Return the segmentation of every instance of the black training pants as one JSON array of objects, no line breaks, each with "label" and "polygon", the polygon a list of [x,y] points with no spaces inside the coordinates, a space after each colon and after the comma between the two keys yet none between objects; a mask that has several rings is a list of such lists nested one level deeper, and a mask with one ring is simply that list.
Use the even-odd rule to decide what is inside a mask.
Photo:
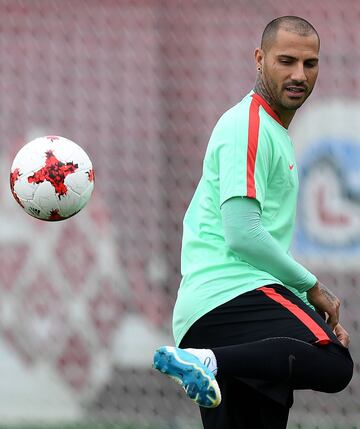
[{"label": "black training pants", "polygon": [[318,314],[282,285],[270,285],[241,295],[211,311],[194,323],[181,342],[181,347],[210,348],[214,351],[218,365],[217,379],[222,393],[222,403],[215,409],[200,408],[204,429],[286,429],[294,389],[310,389],[332,393],[339,391],[346,387],[352,376],[353,364],[348,350],[341,345],[328,326]]}]

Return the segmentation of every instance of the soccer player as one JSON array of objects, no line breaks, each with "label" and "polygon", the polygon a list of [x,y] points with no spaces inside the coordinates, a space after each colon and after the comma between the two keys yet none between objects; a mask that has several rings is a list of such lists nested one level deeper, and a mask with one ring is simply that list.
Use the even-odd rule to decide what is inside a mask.
[{"label": "soccer player", "polygon": [[310,272],[291,257],[289,251],[294,225],[298,187],[298,178],[293,144],[288,134],[288,128],[297,110],[311,94],[318,74],[319,48],[320,42],[318,33],[310,23],[300,17],[286,16],[271,21],[264,30],[260,47],[255,50],[257,74],[254,90],[221,117],[213,130],[204,160],[202,177],[185,216],[181,259],[183,276],[173,316],[173,329],[177,347],[163,346],[154,353],[154,367],[181,384],[190,398],[200,405],[204,429],[286,429],[294,389],[310,389],[325,392],[339,392],[347,386],[352,377],[353,363],[348,349],[349,335],[339,322],[339,299]]}]

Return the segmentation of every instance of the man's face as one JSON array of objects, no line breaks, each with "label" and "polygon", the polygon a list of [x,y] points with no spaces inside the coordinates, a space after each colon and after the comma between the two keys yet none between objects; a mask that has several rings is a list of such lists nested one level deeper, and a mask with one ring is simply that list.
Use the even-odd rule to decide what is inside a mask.
[{"label": "man's face", "polygon": [[290,110],[296,110],[303,104],[312,91],[316,81],[318,73],[318,54],[319,42],[315,33],[308,36],[301,36],[297,34],[280,28],[273,43],[263,51],[260,59],[262,71],[261,77],[274,105],[279,111]]}]

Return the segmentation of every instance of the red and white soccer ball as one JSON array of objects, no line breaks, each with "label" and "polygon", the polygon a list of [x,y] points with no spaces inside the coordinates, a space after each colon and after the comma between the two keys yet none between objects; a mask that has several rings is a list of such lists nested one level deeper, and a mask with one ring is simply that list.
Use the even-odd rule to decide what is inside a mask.
[{"label": "red and white soccer ball", "polygon": [[85,151],[78,145],[72,141],[60,136],[44,136],[31,141],[21,148],[15,157],[10,171],[10,185],[13,196],[18,203],[28,214],[41,220],[54,221],[64,220],[76,214],[86,205],[90,198],[94,187],[94,170],[90,159]]}]

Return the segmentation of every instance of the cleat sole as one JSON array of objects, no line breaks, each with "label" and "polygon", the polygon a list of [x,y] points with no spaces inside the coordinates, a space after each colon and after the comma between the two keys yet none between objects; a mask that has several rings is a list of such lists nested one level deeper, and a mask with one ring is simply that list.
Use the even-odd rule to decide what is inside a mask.
[{"label": "cleat sole", "polygon": [[221,401],[221,393],[215,377],[212,372],[193,355],[181,349],[173,347],[161,347],[155,352],[154,356],[153,367],[171,378],[183,388],[190,399],[202,407],[211,408],[217,407]]}]

